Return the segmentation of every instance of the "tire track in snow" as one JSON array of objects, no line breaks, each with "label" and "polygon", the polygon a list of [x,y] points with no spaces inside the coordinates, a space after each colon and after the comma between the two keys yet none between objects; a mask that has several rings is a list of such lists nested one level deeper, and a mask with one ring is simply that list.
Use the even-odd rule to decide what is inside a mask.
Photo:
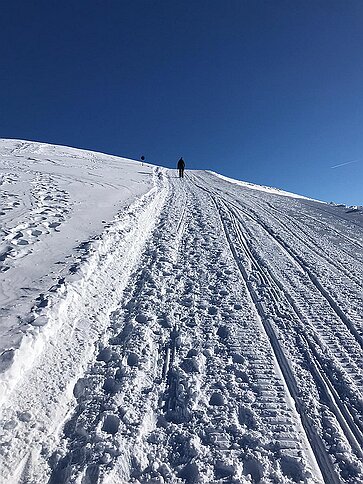
[{"label": "tire track in snow", "polygon": [[[302,242],[314,253],[320,258],[325,260],[328,264],[335,267],[349,278],[351,277],[350,272],[346,270],[344,265],[339,262],[343,259],[340,254],[343,252],[349,260],[344,260],[344,264],[349,265],[350,271],[355,272],[354,264],[358,263],[362,266],[363,260],[352,256],[350,252],[345,251],[345,249],[339,246],[339,256],[329,256],[328,253],[337,249],[331,244],[322,245],[323,241],[315,237],[317,223],[324,227],[324,232],[331,231],[349,243],[353,245],[361,251],[363,247],[359,242],[352,239],[339,232],[325,223],[309,215],[303,210],[304,223],[300,223],[298,218],[299,212],[294,212],[293,216],[287,216],[286,213],[275,207],[273,204],[266,200],[261,201],[259,197],[249,194],[247,201],[250,197],[253,201],[253,207],[248,206],[249,210],[257,216],[254,207],[257,207],[260,214],[264,213],[270,221],[274,218],[277,223],[283,227],[286,232],[297,238],[297,229],[304,237],[299,236],[298,239]],[[356,283],[359,278],[359,272],[355,277],[353,276],[352,281]],[[313,228],[309,226],[308,222],[311,218],[314,222]],[[302,210],[305,208],[304,203],[300,202]],[[315,243],[310,243],[311,237]],[[321,248],[319,252],[315,247]],[[295,231],[290,228],[295,227]],[[286,218],[287,222],[283,222]]]},{"label": "tire track in snow", "polygon": [[[343,257],[341,246],[337,249],[333,244],[323,247],[320,240],[316,238],[314,232],[307,233],[308,224],[305,222],[304,229],[296,221],[295,214],[287,217],[286,212],[283,212],[275,207],[269,202],[249,193],[247,197],[237,199],[235,194],[225,192],[217,187],[212,189],[220,195],[223,199],[233,204],[236,209],[244,211],[245,214],[259,223],[278,241],[283,244],[287,244],[286,234],[292,242],[288,244],[290,249],[298,247],[298,254],[293,257],[307,268],[311,267],[311,270],[316,272],[316,265],[310,264],[316,257],[324,261],[324,271],[328,265],[333,268],[330,275],[326,279],[327,283],[332,276],[337,284],[337,275],[340,279],[342,275],[346,278],[339,287],[344,289],[345,285],[354,285],[353,292],[361,296],[362,292],[361,283],[362,260],[358,261],[349,254],[350,261]],[[359,299],[351,301],[359,307]],[[297,231],[301,232],[305,237],[298,236]],[[318,252],[314,247],[320,247],[322,251]],[[293,225],[298,231],[290,230]],[[271,211],[277,212],[278,216],[274,215]],[[282,237],[281,228],[283,229],[284,238]],[[306,252],[306,248],[308,251],[305,257],[302,255]],[[357,261],[361,270],[356,267]],[[303,216],[309,218],[303,211]],[[318,278],[322,274],[316,273]],[[310,239],[315,243],[310,244]],[[304,209],[304,203],[300,208]],[[355,315],[359,320],[359,314]],[[273,227],[272,221],[276,222]],[[314,256],[312,259],[311,252]],[[263,205],[267,205],[268,209]],[[347,219],[343,220],[347,223]],[[328,252],[332,254],[330,257]]]},{"label": "tire track in snow", "polygon": [[[343,240],[350,245],[354,246],[355,248],[359,250],[359,254],[362,254],[363,249],[363,245],[359,241],[355,240],[341,232],[336,229],[327,223],[320,220],[315,216],[310,215],[304,212],[305,229],[309,229],[311,231],[315,229],[317,225],[321,226],[324,234],[328,233],[335,234],[334,240],[331,236],[330,239],[332,241],[336,241],[337,238]],[[345,253],[348,258],[353,259],[354,262],[359,262],[361,265],[363,262],[362,255],[358,259],[355,251],[355,257],[353,257],[351,252],[349,252],[343,247],[339,246],[339,250]],[[279,217],[284,216],[283,212],[275,207],[269,202],[265,202],[268,207],[272,210],[277,213]],[[303,231],[304,226],[296,222],[296,219],[294,225],[299,228],[299,230]],[[306,222],[312,220],[313,225],[312,227]],[[320,248],[324,251],[323,247]],[[311,234],[307,234],[308,236]]]},{"label": "tire track in snow", "polygon": [[[340,484],[340,479],[333,466],[329,456],[326,451],[319,435],[316,431],[307,413],[304,409],[305,405],[299,398],[299,390],[289,363],[287,358],[271,323],[269,316],[250,282],[250,280],[245,268],[241,261],[221,212],[220,211],[221,220],[230,248],[242,275],[258,314],[260,318],[261,324],[264,328],[273,348],[279,367],[291,395],[294,400],[307,436],[310,442],[311,448],[314,452],[325,482]],[[260,268],[244,240],[240,238],[240,242],[252,266],[260,273]],[[215,202],[218,210],[218,200],[212,196]],[[264,279],[262,274],[262,281]]]},{"label": "tire track in snow", "polygon": [[[359,457],[362,457],[361,449],[363,444],[362,427],[359,421],[355,422],[357,419],[357,411],[351,415],[349,408],[345,408],[345,405],[341,402],[333,388],[325,391],[329,398],[330,405],[337,417],[345,434],[347,434],[349,440]],[[312,339],[305,334],[305,330],[303,329],[305,318],[302,316],[295,303],[293,302],[294,311],[298,316],[302,323],[301,330],[305,340],[315,356],[309,356],[309,362],[313,365],[315,374],[321,385],[326,386],[324,383],[324,376],[322,376],[323,371],[318,369],[318,368],[322,362],[325,367],[326,363],[321,361],[321,358],[315,348],[316,344],[317,338]],[[275,283],[278,289],[284,292],[286,292],[281,283],[276,284],[276,279],[272,277],[268,282],[269,286]],[[331,377],[328,372],[326,376],[330,382]],[[335,398],[331,398],[332,393],[336,394]],[[333,380],[333,385],[336,386],[337,382]],[[255,265],[260,269],[259,262]],[[289,298],[292,303],[291,294]],[[244,246],[247,246],[246,241]],[[252,254],[249,255],[253,258]]]},{"label": "tire track in snow", "polygon": [[[308,471],[314,464],[281,374],[289,381],[291,394],[296,392],[297,407],[313,438],[327,482],[354,482],[350,461],[338,471],[327,452],[327,432],[332,431],[330,454],[340,463],[350,456],[347,448],[338,448],[340,428],[335,429],[336,422],[352,435],[347,437],[353,448],[359,441],[354,414],[345,400],[340,407],[336,376],[331,381],[331,353],[326,350],[328,340],[321,342],[316,335],[318,320],[310,326],[301,296],[284,288],[285,280],[259,257],[252,231],[255,221],[250,222],[227,200],[217,202],[220,212],[215,208],[206,187],[194,188],[188,176],[185,181],[175,180],[172,195],[146,248],[141,260],[108,323],[108,332],[101,338],[97,358],[77,382],[73,390],[77,405],[66,424],[62,444],[56,449],[43,447],[42,452],[53,470],[50,482],[114,483],[127,482],[205,482],[319,482],[319,470]],[[244,281],[249,283],[264,316],[269,339],[259,326]],[[36,478],[33,467],[39,457],[26,457],[21,478],[26,483],[45,482]],[[308,387],[320,400],[318,410],[309,408],[312,401],[304,393]],[[280,253],[285,248],[264,235],[268,243]],[[302,274],[292,257],[284,253],[296,272]],[[234,262],[238,260],[248,276],[243,278]],[[231,251],[226,247],[223,225],[231,241]],[[269,340],[277,353],[281,368],[277,367]],[[307,386],[300,388],[303,375],[307,375]],[[310,372],[298,366],[309,363]],[[313,373],[315,387],[309,387]],[[321,325],[319,335],[325,334]]]},{"label": "tire track in snow", "polygon": [[[313,273],[301,261],[294,250],[285,242],[276,237],[265,225],[252,218],[255,221],[264,229],[274,242],[278,244],[287,254],[299,269],[304,273],[306,273],[314,287],[318,290],[322,297],[326,300],[333,311],[340,320],[335,322],[335,326],[336,336],[329,333],[329,327],[322,325],[318,320],[323,321],[325,317],[317,318],[316,329],[327,343],[330,347],[338,337],[339,341],[339,350],[337,353],[337,358],[342,360],[341,364],[344,369],[345,365],[345,358],[349,357],[349,364],[346,371],[351,376],[353,381],[362,389],[363,387],[363,376],[362,371],[363,367],[362,352],[358,347],[363,348],[363,340],[361,335],[356,329],[354,324],[346,315]],[[239,222],[245,226],[245,230],[250,231],[244,223],[241,218],[237,216]],[[302,298],[298,296],[297,300],[303,307]],[[241,212],[250,219],[250,216],[244,211]],[[341,348],[345,348],[347,352],[343,353]],[[312,297],[308,293],[304,296]],[[348,335],[346,329],[352,334]],[[352,362],[353,358],[353,368],[351,368]],[[313,300],[310,305],[313,306]]]},{"label": "tire track in snow", "polygon": [[[347,372],[352,376],[352,380],[363,389],[363,378],[362,371],[363,365],[362,358],[362,354],[360,350],[354,349],[356,345],[352,341],[351,335],[347,341],[345,325],[355,339],[357,344],[362,348],[363,346],[363,334],[358,328],[363,328],[363,317],[355,315],[356,322],[352,321],[340,307],[339,305],[324,287],[317,276],[310,270],[308,265],[290,244],[289,244],[260,218],[254,209],[244,207],[239,203],[232,202],[224,197],[224,201],[229,204],[233,210],[237,210],[254,223],[260,226],[263,231],[269,236],[267,237],[279,246],[302,273],[307,274],[311,282],[329,304],[343,324],[341,328],[337,327],[338,334],[329,338],[329,345],[340,335],[339,345],[346,348],[346,354],[337,353],[337,358],[343,359],[341,367],[345,367],[344,358],[348,358]],[[330,329],[317,320],[317,325],[320,326],[320,334],[323,339],[327,339],[326,331]],[[247,220],[243,221],[239,219],[253,240],[253,234],[248,228],[246,224]],[[354,368],[349,368],[352,356],[354,360]],[[357,300],[356,307],[359,307],[360,301]],[[323,316],[320,321],[325,321]]]},{"label": "tire track in snow", "polygon": [[[224,191],[217,187],[218,194],[261,226],[281,245],[294,254],[293,258],[305,272],[306,270],[326,298],[353,333],[362,347],[363,341],[363,318],[361,311],[363,293],[360,281],[362,270],[358,271],[358,267],[352,265],[342,256],[342,252],[331,244],[328,246],[331,257],[322,250],[318,259],[315,255],[316,251],[311,252],[311,245],[305,236],[304,240],[290,229],[289,224],[296,225],[295,216],[288,216],[280,211],[278,218],[264,207],[263,204],[272,205],[268,202],[248,193],[236,200],[236,191],[229,193]],[[347,270],[339,271],[336,261],[344,260],[344,264],[354,276],[347,276]],[[316,240],[316,236],[311,232],[311,240],[315,240],[318,247],[320,242]],[[304,203],[296,201],[300,208],[305,209]],[[323,265],[318,263],[319,259],[323,259]],[[345,224],[349,222],[344,218]],[[361,226],[356,228],[361,231]],[[282,222],[286,219],[288,223]],[[323,210],[319,205],[319,210]],[[258,212],[255,211],[258,206]]]},{"label": "tire track in snow", "polygon": [[[302,334],[312,354],[307,355],[309,361],[313,369],[316,379],[319,381],[331,408],[358,457],[362,459],[363,435],[363,425],[361,420],[359,419],[362,409],[361,405],[356,406],[356,401],[357,395],[351,392],[349,388],[345,388],[344,395],[344,403],[341,399],[342,385],[339,380],[332,378],[332,372],[331,363],[316,350],[322,346],[321,341],[315,334],[313,338],[305,334],[304,325],[306,319],[296,305],[292,296],[293,292],[290,292],[288,298],[293,307],[295,312],[302,323]],[[356,365],[352,365],[350,357],[350,366],[344,370],[352,377],[351,382],[356,383],[357,375],[361,375],[362,361],[362,354],[358,354],[356,349],[352,351],[352,344],[346,341],[347,335],[342,334],[340,338],[338,349],[335,355],[344,368],[344,361],[348,356],[352,357],[352,352],[355,357]],[[327,340],[327,336],[323,334],[323,330],[327,333],[327,326],[318,327],[321,337],[325,342],[327,348],[333,344],[332,340]],[[282,284],[276,284],[281,291],[286,292]],[[271,274],[272,283],[277,282],[274,276]],[[347,348],[346,354],[342,350],[343,346]],[[357,381],[361,384],[361,379]]]},{"label": "tire track in snow", "polygon": [[[261,219],[253,209],[249,208],[249,215],[244,208],[240,205],[235,207],[249,217],[253,214],[253,219],[258,223],[281,245],[289,252],[300,267],[307,272],[313,283],[319,286],[318,289],[322,292],[324,296],[339,314],[339,317],[343,318],[348,326],[350,326],[357,337],[358,333],[356,326],[363,327],[363,319],[356,315],[356,319],[358,319],[361,324],[356,325],[351,321],[346,316],[339,306],[339,305],[319,281],[319,276],[311,263],[308,263],[306,259],[302,255],[302,250],[299,255],[297,250],[289,243],[280,236],[276,231],[271,229],[267,223]],[[355,293],[360,296],[362,292],[360,272],[356,273],[354,266],[350,266],[345,259],[344,264],[348,266],[349,271],[338,261],[342,258],[336,255],[335,259],[327,254],[322,247],[320,252],[315,249],[314,245],[310,244],[308,240],[311,235],[303,231],[293,220],[289,221],[290,225],[295,226],[300,232],[306,236],[305,239],[297,236],[286,223],[283,223],[280,219],[273,215],[269,214],[270,218],[274,218],[284,229],[286,233],[293,236],[299,242],[304,244],[318,259],[322,259],[324,263],[324,267],[331,266],[337,270],[332,269],[332,276],[339,276],[340,279],[344,275],[345,279],[341,285],[353,285]],[[358,338],[363,348],[363,332]],[[320,244],[315,241],[315,244],[318,248]],[[266,211],[260,207],[260,211]],[[358,303],[358,299],[352,301]]]},{"label": "tire track in snow", "polygon": [[[314,238],[313,242],[310,242],[312,235],[311,231],[304,230],[300,225],[293,220],[289,219],[289,225],[281,220],[282,216],[281,212],[274,210],[278,213],[275,215],[270,212],[270,217],[273,218],[284,228],[285,232],[299,238],[307,249],[313,253],[318,260],[322,260],[324,264],[332,267],[337,274],[343,274],[355,286],[356,290],[361,290],[361,279],[359,276],[359,270],[356,274],[356,265],[358,261],[360,263],[360,268],[363,269],[363,262],[357,260],[349,253],[340,248],[339,251],[344,253],[346,257],[342,262],[341,257],[334,257],[335,254],[329,255],[330,250],[330,245],[328,244],[322,245],[322,243]],[[273,209],[272,204],[266,203],[272,211]],[[351,260],[347,260],[347,256]],[[306,219],[306,214],[303,215]],[[329,249],[327,251],[327,246],[328,245]]]},{"label": "tire track in snow", "polygon": [[[341,424],[343,431],[347,434],[350,441],[358,456],[361,456],[361,444],[362,442],[360,422],[357,422],[357,413],[351,414],[349,410],[336,398],[329,398],[330,405]],[[261,314],[266,323],[266,329],[272,339],[283,368],[285,368],[285,372],[288,376],[288,381],[290,381],[291,374],[291,370],[286,370],[286,363],[277,338],[268,320],[268,315],[265,310],[249,281],[249,279],[242,264],[240,266],[241,270],[245,275],[246,283],[251,286],[252,295]],[[247,242],[240,232],[239,236],[241,244],[246,252],[250,261],[250,266],[259,272],[262,277],[260,283],[271,286],[271,282],[265,280],[265,273],[248,248]],[[317,456],[322,466],[322,470],[328,482],[332,482],[335,474],[335,481],[337,476],[330,460],[323,455],[327,453],[323,450],[324,452]],[[240,265],[239,258],[227,231],[226,236],[230,239],[231,249]],[[312,435],[305,419],[305,426],[316,447],[319,448],[316,444],[316,436]],[[324,384],[324,378],[318,373],[315,365],[315,374],[320,382]],[[231,208],[229,214],[235,223],[238,218]],[[292,391],[296,398],[298,394],[292,385]],[[279,284],[277,288],[277,293],[284,288]],[[325,393],[331,395],[331,390]],[[276,298],[271,293],[272,299]],[[320,447],[323,447],[320,441]],[[234,229],[238,231],[238,227]],[[302,320],[303,325],[305,320]],[[341,411],[343,410],[343,417]]]}]

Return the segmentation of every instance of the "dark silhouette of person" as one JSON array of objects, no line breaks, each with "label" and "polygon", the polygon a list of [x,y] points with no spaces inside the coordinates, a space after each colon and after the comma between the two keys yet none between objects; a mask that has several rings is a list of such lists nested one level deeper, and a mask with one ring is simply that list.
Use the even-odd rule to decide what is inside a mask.
[{"label": "dark silhouette of person", "polygon": [[184,158],[180,158],[177,165],[177,168],[179,172],[179,178],[183,178],[184,176],[185,163],[183,159]]}]

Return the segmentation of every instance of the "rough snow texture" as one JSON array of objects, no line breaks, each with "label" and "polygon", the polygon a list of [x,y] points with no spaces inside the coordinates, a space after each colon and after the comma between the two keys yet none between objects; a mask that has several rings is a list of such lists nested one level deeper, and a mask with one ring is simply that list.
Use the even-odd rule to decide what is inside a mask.
[{"label": "rough snow texture", "polygon": [[109,222],[121,220],[119,213],[131,204],[134,199],[153,188],[153,169],[133,161],[82,150],[39,143],[10,140],[0,140],[0,318],[0,406],[24,369],[31,366],[33,359],[42,351],[50,329],[43,310],[59,300],[59,296],[65,289],[65,282],[85,277],[82,265],[104,240],[99,239],[104,227],[104,238],[110,230]]},{"label": "rough snow texture", "polygon": [[[37,278],[26,283],[33,289],[26,297],[35,304],[23,333],[29,341],[26,361],[22,361],[22,346],[3,353],[2,373],[5,386],[0,433],[0,471],[3,482],[30,483],[220,483],[358,483],[363,481],[362,455],[363,321],[362,311],[363,225],[361,213],[306,199],[233,183],[207,172],[189,172],[184,180],[176,179],[173,171],[146,168],[147,175],[138,174],[140,165],[113,157],[108,161],[129,170],[132,202],[120,191],[123,208],[93,239],[84,240],[75,269],[63,268],[63,282],[36,299]],[[42,150],[52,162],[41,164],[52,179],[60,161],[71,152],[77,157],[77,170],[68,165],[69,182],[86,171],[91,159],[98,167],[109,159],[104,155],[36,144],[24,145],[22,171],[27,170],[28,150]],[[30,257],[29,253],[22,259],[10,259],[5,275],[21,278],[20,261]],[[8,165],[23,143],[6,141],[6,158]],[[70,218],[76,204],[75,196],[62,196]],[[4,190],[19,182],[3,168]],[[4,238],[13,231],[9,213]],[[65,220],[58,230],[72,237]],[[15,330],[5,319],[4,334]],[[22,182],[28,198],[32,184]],[[98,182],[106,186],[106,170]],[[44,277],[52,277],[41,263]],[[97,209],[97,201],[87,217]]]}]

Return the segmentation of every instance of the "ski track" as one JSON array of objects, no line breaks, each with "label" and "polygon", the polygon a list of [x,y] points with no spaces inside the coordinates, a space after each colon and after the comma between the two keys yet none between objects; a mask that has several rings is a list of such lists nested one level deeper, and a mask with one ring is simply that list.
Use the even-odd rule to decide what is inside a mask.
[{"label": "ski track", "polygon": [[[226,182],[207,172],[188,173],[183,181],[156,169],[154,188],[126,212],[96,251],[87,256],[80,267],[82,278],[59,306],[53,307],[53,319],[60,318],[66,323],[50,336],[26,381],[20,381],[3,415],[0,458],[3,480],[24,484],[173,483],[323,483],[330,484],[363,482],[363,315],[362,311],[363,225],[318,202],[265,193]],[[56,209],[60,222],[67,216],[67,193],[58,194],[56,180],[45,179],[44,187],[55,186],[49,200],[38,190],[33,214]],[[55,381],[52,389],[39,398],[50,370]],[[18,249],[11,236],[30,228],[20,225],[6,235],[14,250]],[[14,157],[33,145],[15,147]],[[13,179],[11,173],[1,182],[11,186]],[[40,187],[45,174],[41,174],[35,183]],[[92,256],[105,262],[92,265]]]},{"label": "ski track", "polygon": [[[316,455],[326,482],[360,482],[362,469],[361,463],[363,442],[362,408],[362,346],[361,332],[355,328],[361,328],[361,315],[353,311],[354,317],[348,318],[317,277],[310,272],[312,267],[326,270],[327,266],[315,266],[310,254],[309,264],[302,262],[300,254],[304,253],[302,246],[305,241],[299,238],[289,245],[285,238],[291,235],[290,229],[286,233],[273,227],[257,213],[255,197],[244,197],[243,202],[220,190],[209,188],[211,195],[224,209],[223,217],[227,220],[241,246],[235,257],[251,270],[244,275],[248,280],[260,313],[268,325],[271,340],[277,346],[276,351],[290,352],[290,359],[309,368],[311,375],[307,375],[303,372],[297,380],[298,388],[304,388],[307,376],[311,379],[311,388],[315,385],[322,404],[319,417],[324,426],[317,435],[309,435],[313,447],[321,447]],[[306,404],[296,393],[295,402],[304,417],[315,418],[314,412],[307,411]],[[335,462],[322,453],[322,442],[316,442],[316,438],[322,439],[329,454],[334,455],[333,449],[339,446],[342,451]],[[351,292],[346,291],[343,296],[354,301],[349,307],[358,308],[356,293],[357,289],[350,286]],[[349,444],[353,457],[345,455]],[[310,434],[310,423],[305,421],[305,428]],[[340,282],[336,278],[332,279],[339,288]],[[295,365],[295,372],[302,371]],[[286,373],[289,380],[290,368]]]}]

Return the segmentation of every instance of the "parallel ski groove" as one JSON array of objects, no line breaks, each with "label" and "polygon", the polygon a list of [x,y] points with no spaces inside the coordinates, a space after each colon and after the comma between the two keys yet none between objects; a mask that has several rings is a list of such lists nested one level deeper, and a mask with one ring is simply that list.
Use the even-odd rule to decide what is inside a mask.
[{"label": "parallel ski groove", "polygon": [[[246,260],[242,263],[232,241],[220,207],[224,207],[229,215],[239,242],[247,256],[251,270],[256,271],[260,278],[260,284],[267,287],[278,314],[285,305],[280,306],[279,294],[284,294],[299,321],[298,327],[306,349],[305,357],[310,362],[311,368],[316,380],[324,394],[344,433],[358,457],[362,458],[362,446],[363,442],[362,425],[357,414],[348,401],[342,402],[335,388],[336,382],[324,369],[326,361],[321,361],[321,355],[316,350],[316,345],[321,346],[321,342],[314,334],[319,327],[313,329],[312,335],[304,330],[307,322],[306,318],[302,316],[292,297],[272,272],[268,271],[266,267],[261,266],[249,248],[249,244],[242,234],[239,225],[244,223],[241,218],[235,211],[236,209],[248,217],[252,216],[241,208],[213,191],[202,186],[198,182],[198,186],[212,197],[221,215],[221,222],[224,228],[226,236],[242,275],[245,280],[270,339],[280,365],[301,416],[304,426],[313,448],[318,449],[316,455],[318,461],[325,479],[327,483],[340,481],[329,455],[321,438],[316,432],[299,397],[295,381],[273,328],[274,324],[270,323],[268,310],[260,300],[250,282],[244,267]],[[287,249],[283,241],[279,238],[277,242],[292,258],[302,270],[306,271],[292,251]],[[321,290],[319,281],[313,280],[314,286]],[[332,308],[341,319],[342,314],[336,311],[335,306],[330,304]],[[274,235],[264,226],[263,227],[274,240]],[[357,361],[357,372],[361,371],[359,360]],[[327,301],[328,299],[324,291],[320,291]],[[339,351],[343,363],[344,358]]]},{"label": "parallel ski groove", "polygon": [[[321,438],[316,431],[304,409],[304,405],[298,397],[298,388],[286,357],[265,311],[249,281],[248,276],[243,265],[241,263],[222,216],[221,214],[221,222],[224,228],[227,240],[231,249],[233,255],[244,279],[261,320],[270,341],[280,368],[290,392],[294,400],[307,436],[310,442],[312,450],[313,450],[326,484],[339,484],[341,481],[333,466],[331,459],[325,448]],[[258,267],[254,259],[247,246],[244,244],[247,253],[251,260],[252,264]],[[214,198],[217,207],[218,209],[218,203]]]}]

